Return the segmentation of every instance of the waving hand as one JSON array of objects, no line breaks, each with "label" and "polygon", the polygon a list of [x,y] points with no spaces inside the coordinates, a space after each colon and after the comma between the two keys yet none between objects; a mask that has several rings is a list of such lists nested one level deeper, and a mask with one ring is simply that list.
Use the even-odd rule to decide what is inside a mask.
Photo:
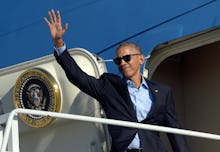
[{"label": "waving hand", "polygon": [[49,11],[48,13],[50,20],[50,22],[45,16],[44,19],[48,26],[50,30],[50,33],[55,45],[56,48],[61,47],[63,46],[63,42],[62,38],[65,32],[66,32],[68,28],[68,24],[65,24],[65,26],[63,29],[62,25],[61,16],[59,11],[58,10],[55,14],[55,11],[53,10]]}]

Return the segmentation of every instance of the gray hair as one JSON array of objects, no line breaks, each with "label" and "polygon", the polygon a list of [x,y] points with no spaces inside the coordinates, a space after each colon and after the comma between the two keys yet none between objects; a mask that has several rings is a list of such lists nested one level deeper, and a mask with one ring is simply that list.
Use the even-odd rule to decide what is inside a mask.
[{"label": "gray hair", "polygon": [[142,54],[141,48],[135,43],[133,42],[122,42],[117,48],[116,50],[118,51],[119,49],[126,46],[130,46],[134,48],[141,54]]}]

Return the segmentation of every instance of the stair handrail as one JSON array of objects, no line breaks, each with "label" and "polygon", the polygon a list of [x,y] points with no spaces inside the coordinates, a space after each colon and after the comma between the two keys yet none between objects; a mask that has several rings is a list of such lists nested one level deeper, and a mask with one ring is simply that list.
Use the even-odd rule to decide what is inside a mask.
[{"label": "stair handrail", "polygon": [[143,129],[149,130],[162,132],[171,133],[189,136],[204,138],[215,140],[220,140],[220,135],[209,133],[202,132],[175,128],[160,126],[157,125],[145,124],[133,122],[118,120],[103,118],[96,117],[86,116],[71,114],[55,112],[26,109],[22,109],[18,108],[11,111],[8,117],[7,123],[5,128],[4,137],[1,148],[1,152],[5,152],[7,145],[11,128],[12,122],[13,121],[15,116],[19,114],[29,114],[43,116],[48,116],[56,118],[70,119],[75,120],[90,122],[112,125],[127,127]]}]

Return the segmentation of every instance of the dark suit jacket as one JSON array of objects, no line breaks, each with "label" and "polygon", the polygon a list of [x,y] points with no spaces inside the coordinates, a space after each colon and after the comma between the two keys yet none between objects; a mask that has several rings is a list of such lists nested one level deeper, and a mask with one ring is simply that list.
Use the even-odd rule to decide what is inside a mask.
[{"label": "dark suit jacket", "polygon": [[[113,74],[105,73],[98,79],[88,75],[81,70],[73,59],[70,55],[66,49],[59,57],[55,51],[55,56],[58,62],[64,70],[70,82],[71,82],[84,92],[97,99],[101,105],[105,112],[107,118],[134,122],[138,122],[129,94],[126,83],[118,76]],[[146,80],[153,98],[153,104],[151,109],[146,119],[139,123],[151,124],[179,128],[179,124],[177,120],[175,109],[170,89],[168,87],[157,84],[148,80]],[[124,152],[138,131],[141,142],[141,147],[143,148],[143,152],[163,152],[167,150],[161,141],[158,132],[138,129],[134,128],[122,127],[109,125],[108,128],[110,134],[112,138],[112,143],[111,152]],[[188,152],[188,147],[185,140],[183,136],[170,134],[168,136],[174,151],[177,152]]]}]

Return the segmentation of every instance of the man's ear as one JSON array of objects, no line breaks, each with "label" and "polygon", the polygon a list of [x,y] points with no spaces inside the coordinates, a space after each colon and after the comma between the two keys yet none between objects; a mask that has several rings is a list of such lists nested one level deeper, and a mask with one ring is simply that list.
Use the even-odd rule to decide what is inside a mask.
[{"label": "man's ear", "polygon": [[140,64],[143,64],[145,60],[145,58],[143,54],[141,54],[140,57]]}]

